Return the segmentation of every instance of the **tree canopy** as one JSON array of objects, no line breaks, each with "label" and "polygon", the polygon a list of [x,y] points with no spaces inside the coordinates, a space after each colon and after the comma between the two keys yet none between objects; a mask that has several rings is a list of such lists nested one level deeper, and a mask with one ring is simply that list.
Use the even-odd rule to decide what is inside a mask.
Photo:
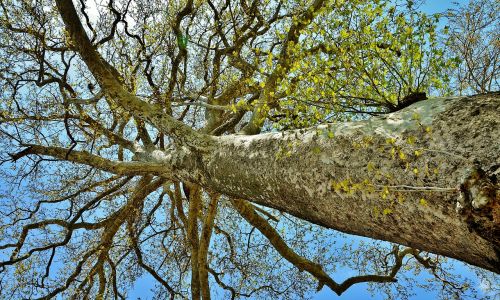
[{"label": "tree canopy", "polygon": [[[409,298],[417,288],[438,289],[442,299],[479,296],[471,280],[456,273],[446,255],[498,273],[500,218],[498,144],[500,125],[494,116],[499,106],[498,93],[469,99],[449,97],[426,101],[432,95],[448,96],[469,91],[484,93],[498,89],[498,39],[478,41],[484,33],[499,26],[497,14],[484,15],[474,33],[465,24],[477,24],[450,11],[448,33],[438,31],[439,15],[430,16],[418,10],[419,1],[295,0],[265,1],[143,1],[0,0],[0,163],[0,297],[46,299],[57,297],[80,299],[124,299],[136,280],[146,274],[155,282],[155,299],[263,298],[304,299],[325,287],[340,295],[355,284],[368,283],[368,289],[394,299]],[[497,275],[475,267],[482,280],[493,289]],[[433,228],[403,228],[414,216]],[[358,234],[392,242],[360,240],[344,233]],[[447,130],[460,118],[469,122]],[[462,241],[471,247],[470,251],[457,249]],[[462,40],[460,32],[470,33],[471,38]],[[482,13],[470,7],[469,16]],[[344,203],[335,214],[337,200]],[[482,0],[495,9],[499,4]]]}]

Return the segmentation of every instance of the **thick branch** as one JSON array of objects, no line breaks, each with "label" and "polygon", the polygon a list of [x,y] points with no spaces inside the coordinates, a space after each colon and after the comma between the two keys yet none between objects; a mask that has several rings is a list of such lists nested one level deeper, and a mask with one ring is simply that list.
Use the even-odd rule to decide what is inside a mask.
[{"label": "thick branch", "polygon": [[10,154],[11,158],[15,161],[25,156],[36,154],[42,156],[49,156],[58,159],[77,163],[90,166],[101,170],[116,174],[127,175],[154,174],[159,175],[168,173],[168,166],[153,162],[118,162],[112,161],[90,153],[86,151],[79,151],[66,148],[25,144],[26,148],[18,153]]},{"label": "thick branch", "polygon": [[210,194],[210,200],[206,214],[206,215],[203,221],[203,226],[200,239],[198,258],[198,263],[200,284],[202,299],[205,300],[210,300],[210,289],[208,277],[208,258],[210,242],[214,224],[215,217],[217,212],[217,206],[220,195],[216,194]]}]

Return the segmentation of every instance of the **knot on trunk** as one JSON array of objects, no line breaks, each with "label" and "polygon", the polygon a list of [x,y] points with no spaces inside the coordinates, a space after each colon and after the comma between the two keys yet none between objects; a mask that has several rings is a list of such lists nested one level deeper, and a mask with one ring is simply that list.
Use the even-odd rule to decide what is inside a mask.
[{"label": "knot on trunk", "polygon": [[473,167],[467,171],[459,187],[460,194],[457,203],[457,211],[464,219],[468,225],[471,232],[473,231],[485,239],[491,242],[500,250],[500,187],[495,174],[496,172],[489,176],[476,162]]}]

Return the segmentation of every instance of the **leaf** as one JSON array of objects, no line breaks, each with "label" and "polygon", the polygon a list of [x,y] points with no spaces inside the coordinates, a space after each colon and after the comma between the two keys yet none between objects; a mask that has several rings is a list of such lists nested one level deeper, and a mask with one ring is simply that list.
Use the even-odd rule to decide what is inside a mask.
[{"label": "leaf", "polygon": [[177,43],[180,49],[186,49],[188,42],[188,36],[181,33],[177,37]]},{"label": "leaf", "polygon": [[346,38],[349,36],[349,33],[344,29],[343,28],[340,32],[340,34],[341,38],[345,39]]},{"label": "leaf", "polygon": [[406,158],[406,156],[400,149],[399,153],[399,157],[401,160],[405,160]]}]

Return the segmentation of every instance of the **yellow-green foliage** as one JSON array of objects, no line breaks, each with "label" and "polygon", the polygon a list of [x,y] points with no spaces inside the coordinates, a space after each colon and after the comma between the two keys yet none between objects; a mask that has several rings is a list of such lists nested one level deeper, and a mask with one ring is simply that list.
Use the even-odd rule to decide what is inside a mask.
[{"label": "yellow-green foliage", "polygon": [[[282,95],[274,114],[286,115],[274,123],[277,128],[299,128],[313,125],[325,120],[353,118],[356,112],[380,112],[397,103],[412,92],[420,91],[427,92],[441,89],[447,81],[446,70],[453,67],[454,61],[445,58],[437,43],[436,26],[438,19],[413,10],[410,4],[396,8],[388,1],[346,1],[336,5],[332,4],[319,12],[311,24],[304,30],[300,40],[289,47],[289,72],[277,83],[276,94]],[[279,59],[278,54],[267,53],[261,69],[261,73],[268,73],[280,67],[272,62]]]}]

